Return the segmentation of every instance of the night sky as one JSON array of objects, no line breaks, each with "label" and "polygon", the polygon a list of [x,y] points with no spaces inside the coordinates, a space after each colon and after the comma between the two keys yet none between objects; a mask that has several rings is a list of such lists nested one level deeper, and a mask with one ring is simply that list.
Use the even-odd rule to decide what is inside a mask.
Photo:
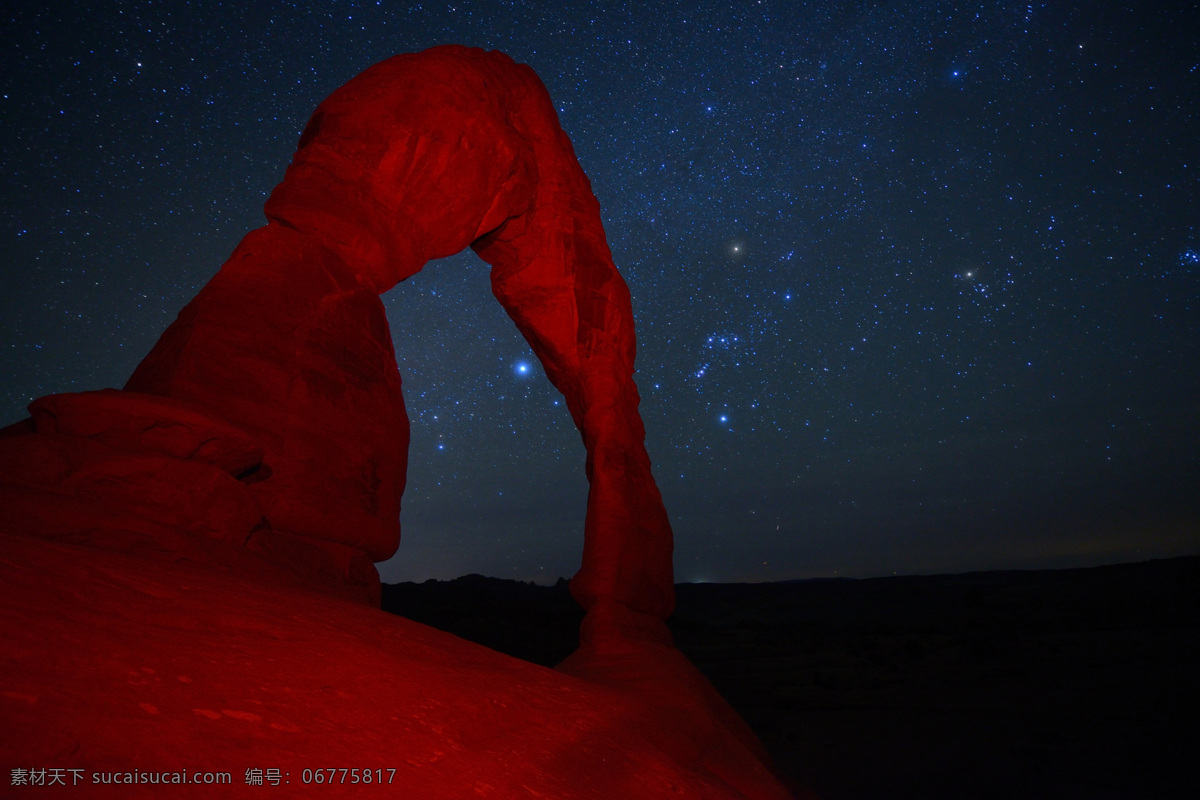
[{"label": "night sky", "polygon": [[[613,255],[632,292],[639,337],[638,376],[648,448],[675,532],[677,580],[733,581],[1078,566],[1200,552],[1200,32],[1195,3],[748,2],[659,3],[385,2],[112,2],[6,3],[0,31],[0,237],[0,424],[22,419],[27,402],[43,394],[121,386],[167,325],[251,229],[266,223],[260,207],[283,173],[309,114],[336,87],[384,57],[450,42],[504,51],[540,74],[599,198]],[[583,447],[561,399],[489,290],[486,265],[470,252],[432,264],[385,296],[413,428],[400,553],[380,569],[387,581],[483,574],[549,583],[578,569],[586,492]]]}]

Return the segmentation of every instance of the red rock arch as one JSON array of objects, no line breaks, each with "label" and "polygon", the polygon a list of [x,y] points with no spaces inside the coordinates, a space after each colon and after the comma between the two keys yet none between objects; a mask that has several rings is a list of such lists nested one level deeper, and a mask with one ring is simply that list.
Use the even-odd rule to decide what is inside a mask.
[{"label": "red rock arch", "polygon": [[[318,107],[287,175],[265,206],[269,224],[248,234],[216,275],[181,312],[122,390],[53,395],[31,403],[32,418],[0,430],[0,533],[15,543],[0,589],[18,624],[13,697],[46,700],[22,718],[14,763],[43,763],[70,741],[84,764],[114,768],[107,755],[173,752],[258,753],[273,765],[346,742],[378,752],[433,746],[410,726],[361,726],[381,704],[405,709],[423,691],[442,698],[436,718],[457,725],[478,712],[479,687],[464,684],[488,669],[521,676],[520,698],[551,692],[544,700],[484,716],[489,761],[503,786],[557,786],[562,778],[599,797],[615,776],[623,796],[658,795],[688,786],[707,797],[785,798],[749,728],[670,642],[664,621],[673,603],[670,526],[650,470],[632,375],[635,343],[629,292],[610,259],[595,200],[537,76],[500,54],[447,46],[382,62],[348,83]],[[380,293],[436,258],[468,246],[492,265],[492,288],[564,396],[586,446],[589,488],[583,561],[571,589],[587,610],[579,648],[557,668],[570,682],[520,672],[461,643],[443,646],[429,669],[413,670],[414,658],[385,649],[410,642],[428,657],[426,634],[398,635],[400,620],[367,619],[368,610],[287,590],[295,582],[360,599],[380,592],[373,564],[397,549],[409,427]],[[259,728],[248,751],[241,733],[229,740],[143,701],[146,718],[130,718],[130,673],[144,649],[209,675],[179,691],[180,709],[233,697],[333,733],[296,743],[299,726]],[[350,658],[363,654],[408,676],[368,693]],[[479,786],[474,777],[418,767],[413,786]],[[227,658],[221,647],[243,647],[269,628],[271,658]],[[293,667],[325,697],[296,700],[280,688]],[[503,750],[514,727],[538,731],[533,749]],[[358,647],[371,636],[344,636],[341,627],[384,631],[373,651]],[[202,568],[126,556],[127,551],[202,564]],[[209,721],[236,714],[261,720],[257,713],[197,710]],[[82,656],[62,659],[62,642],[83,643]],[[79,582],[100,594],[96,609],[89,588],[81,617]]]},{"label": "red rock arch", "polygon": [[471,246],[490,266],[493,291],[563,394],[586,447],[589,489],[582,568],[571,583],[574,595],[589,611],[583,640],[599,647],[631,640],[667,641],[664,620],[673,607],[672,533],[646,454],[633,371],[636,338],[628,289],[612,262],[594,195],[541,83],[531,69],[499,53],[448,46],[382,61],[337,90],[314,112],[287,173],[264,207],[270,224],[249,234],[209,284],[188,304],[126,384],[126,392],[163,396],[200,408],[244,431],[263,448],[263,470],[242,476],[267,521],[248,535],[250,544],[287,562],[292,543],[384,560],[396,550],[407,457],[408,425],[387,322],[378,296],[436,259]]}]

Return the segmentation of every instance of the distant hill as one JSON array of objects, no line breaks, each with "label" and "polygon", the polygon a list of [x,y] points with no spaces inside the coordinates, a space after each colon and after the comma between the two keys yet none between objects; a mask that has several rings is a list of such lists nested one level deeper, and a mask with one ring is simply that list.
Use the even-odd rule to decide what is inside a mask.
[{"label": "distant hill", "polygon": [[[1193,797],[1200,782],[1200,723],[1190,710],[1200,706],[1200,555],[1182,558],[1082,569],[750,584],[679,584],[671,627],[678,645],[758,732],[782,771],[828,798],[1150,798]],[[452,581],[384,585],[383,608],[533,663],[552,665],[575,648],[580,611],[570,598],[565,580],[550,587],[474,575]]]},{"label": "distant hill", "polygon": [[421,583],[384,584],[382,588],[382,606],[384,610],[439,629],[518,658],[546,666],[554,666],[568,656],[578,645],[578,629],[584,613],[570,596],[567,581],[561,578],[555,586],[545,586],[472,574],[449,581],[428,581]]}]

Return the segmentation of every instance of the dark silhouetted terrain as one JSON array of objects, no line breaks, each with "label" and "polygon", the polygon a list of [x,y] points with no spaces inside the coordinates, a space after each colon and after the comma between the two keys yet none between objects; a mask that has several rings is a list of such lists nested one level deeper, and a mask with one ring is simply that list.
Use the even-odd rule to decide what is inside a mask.
[{"label": "dark silhouetted terrain", "polygon": [[[754,584],[679,584],[676,614],[669,620],[677,643],[757,731],[785,775],[831,800],[897,798],[1188,798],[1200,793],[1200,723],[1193,709],[1200,707],[1200,556],[1085,569]],[[384,585],[383,608],[526,660],[551,666],[574,649],[580,613],[562,582],[552,588],[469,575],[453,581]]]}]

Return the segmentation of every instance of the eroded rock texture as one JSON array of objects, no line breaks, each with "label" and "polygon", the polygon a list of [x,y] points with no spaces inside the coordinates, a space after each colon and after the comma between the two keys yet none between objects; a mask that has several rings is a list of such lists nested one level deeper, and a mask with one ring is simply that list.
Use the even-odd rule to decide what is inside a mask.
[{"label": "eroded rock texture", "polygon": [[[184,309],[122,389],[46,397],[31,405],[32,418],[0,431],[0,529],[55,541],[40,560],[45,577],[16,572],[26,584],[72,580],[65,565],[81,561],[61,548],[79,544],[123,555],[92,558],[115,582],[95,591],[115,616],[126,606],[122,586],[170,585],[167,566],[147,567],[144,581],[129,573],[128,554],[157,553],[182,562],[378,602],[379,581],[373,565],[397,550],[409,428],[381,294],[428,262],[472,246],[490,265],[493,290],[563,394],[586,447],[589,490],[583,562],[571,590],[587,611],[579,649],[559,670],[627,700],[602,711],[596,725],[612,732],[640,730],[676,768],[698,774],[720,796],[783,796],[760,761],[762,750],[744,724],[674,648],[663,623],[673,606],[670,526],[650,469],[632,374],[636,341],[629,292],[610,258],[595,197],[535,73],[501,54],[450,46],[386,60],[354,78],[319,106],[303,135],[293,163],[265,206],[269,224],[248,234],[217,274]],[[29,646],[21,650],[21,696],[37,699],[57,685],[109,685],[118,678],[72,672],[56,660],[54,649]],[[92,717],[72,722],[71,703],[60,703],[43,739],[24,740],[12,753],[46,756],[58,725],[86,753],[117,711],[91,702]],[[340,639],[336,620],[293,665],[314,677],[329,671]],[[190,738],[194,720],[184,708],[185,721],[141,720],[135,743],[166,735]],[[188,586],[208,585],[211,572],[189,576],[179,606],[184,620],[206,619],[205,604],[187,594]],[[300,752],[283,740],[302,723],[286,721],[256,745],[258,753]],[[213,681],[244,687],[243,667],[212,665]],[[551,710],[514,716],[511,725],[550,729]],[[252,606],[265,596],[254,580],[226,589]],[[450,699],[467,690],[453,674],[428,686]],[[36,625],[39,609],[25,601],[27,593],[5,598]],[[254,625],[268,626],[280,603],[267,600]],[[188,661],[187,636],[161,658]],[[655,771],[655,756],[630,777],[630,787]],[[571,781],[570,759],[557,766],[556,780]],[[481,789],[447,784],[449,798]],[[344,624],[349,630],[362,622],[343,609]],[[104,658],[135,658],[136,647]],[[603,765],[605,746],[588,750]]]}]

